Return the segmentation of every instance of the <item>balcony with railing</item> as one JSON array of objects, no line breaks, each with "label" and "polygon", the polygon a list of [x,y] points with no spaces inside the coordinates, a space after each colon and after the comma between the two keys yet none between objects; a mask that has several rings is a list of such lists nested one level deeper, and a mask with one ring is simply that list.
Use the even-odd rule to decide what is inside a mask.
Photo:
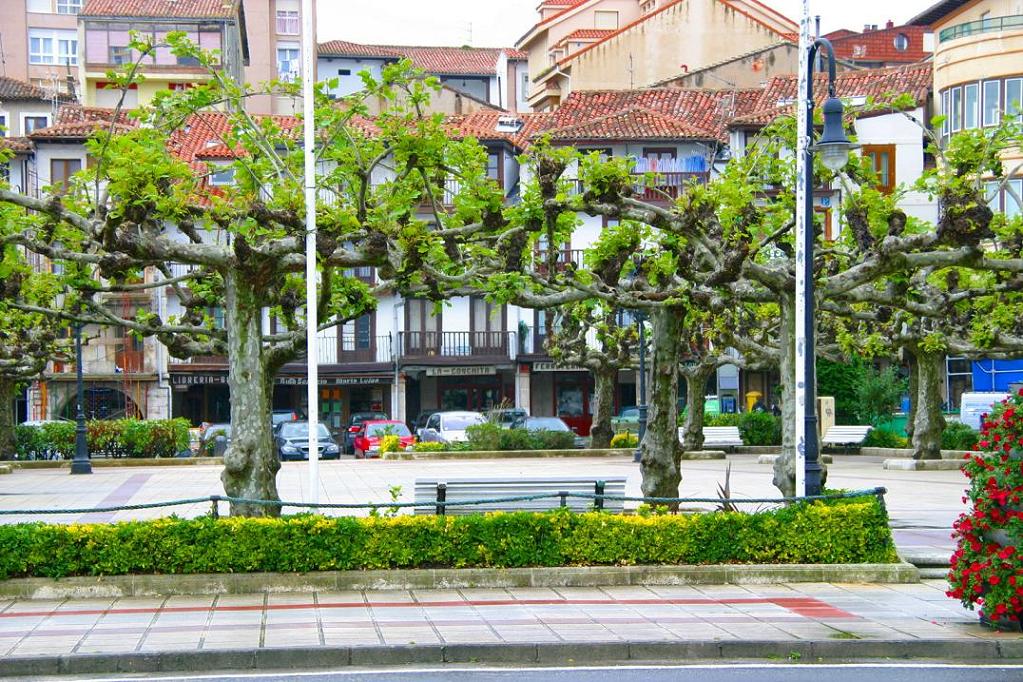
[{"label": "balcony with railing", "polygon": [[998,17],[991,17],[955,25],[944,29],[939,34],[939,43],[944,43],[962,38],[988,33],[1008,31],[1023,31],[1023,14]]},{"label": "balcony with railing", "polygon": [[461,184],[458,180],[452,179],[446,179],[442,188],[438,186],[435,189],[433,198],[424,194],[421,200],[421,208],[428,210],[432,208],[435,200],[440,207],[449,207],[453,205],[454,199],[461,190]]},{"label": "balcony with railing", "polygon": [[484,362],[505,362],[509,360],[515,334],[511,332],[499,331],[438,332],[434,331],[418,331],[416,332],[399,332],[399,349],[402,360],[406,362],[421,362],[437,364],[455,364],[469,360]]},{"label": "balcony with railing", "polygon": [[391,336],[387,335],[373,337],[350,333],[343,333],[339,336],[336,348],[336,362],[343,365],[352,364],[386,364],[393,362],[392,341]]},{"label": "balcony with railing", "polygon": [[517,355],[523,359],[530,360],[550,358],[546,349],[547,331],[545,327],[521,324],[519,328],[517,339],[518,344]]},{"label": "balcony with railing", "polygon": [[[568,268],[570,265],[577,269],[582,269],[584,265],[585,250],[574,249],[567,249],[557,251],[555,269],[560,272]],[[545,250],[534,251],[534,269],[541,274],[546,274],[549,267],[549,252]]]},{"label": "balcony with railing", "polygon": [[[636,198],[651,203],[665,203],[673,201],[684,193],[684,188],[690,184],[706,184],[709,180],[709,172],[656,172],[654,173],[636,173],[633,187]],[[585,189],[581,180],[576,180],[576,193],[582,193]]]}]

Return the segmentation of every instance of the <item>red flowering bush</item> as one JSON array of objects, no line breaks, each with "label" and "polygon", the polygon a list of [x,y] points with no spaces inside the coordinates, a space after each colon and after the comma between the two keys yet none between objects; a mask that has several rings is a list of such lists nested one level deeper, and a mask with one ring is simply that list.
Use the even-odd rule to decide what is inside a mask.
[{"label": "red flowering bush", "polygon": [[1023,615],[1023,498],[1023,390],[994,408],[992,415],[985,415],[976,452],[969,454],[963,469],[970,481],[969,497],[973,510],[960,516],[954,525],[954,537],[957,541],[957,548],[951,559],[948,596],[961,600],[966,607],[982,606],[981,620],[997,626],[1019,629]]}]

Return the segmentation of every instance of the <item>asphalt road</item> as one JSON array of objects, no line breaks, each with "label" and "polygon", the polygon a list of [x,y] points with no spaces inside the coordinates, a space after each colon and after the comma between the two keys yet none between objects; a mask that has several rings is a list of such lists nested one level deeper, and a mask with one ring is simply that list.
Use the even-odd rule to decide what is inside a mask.
[{"label": "asphalt road", "polygon": [[848,665],[772,664],[730,664],[675,666],[574,667],[570,668],[447,668],[281,673],[211,674],[170,677],[145,676],[50,678],[44,679],[83,680],[96,681],[157,680],[164,682],[181,682],[199,680],[210,682],[393,682],[638,682],[676,682],[681,679],[691,682],[818,682],[825,676],[829,682],[873,682],[880,679],[886,682],[1010,682],[1023,680],[1023,666],[983,665],[945,665],[906,662],[901,664],[852,664]]}]

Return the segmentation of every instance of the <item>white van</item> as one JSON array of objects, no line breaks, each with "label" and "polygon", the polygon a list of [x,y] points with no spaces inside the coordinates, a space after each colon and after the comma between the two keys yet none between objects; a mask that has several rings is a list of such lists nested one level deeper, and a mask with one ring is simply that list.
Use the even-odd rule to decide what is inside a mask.
[{"label": "white van", "polygon": [[980,393],[962,393],[961,400],[960,421],[979,431],[981,427],[981,417],[985,414],[990,414],[993,410],[994,406],[1010,397],[1009,393],[993,392],[984,392]]}]

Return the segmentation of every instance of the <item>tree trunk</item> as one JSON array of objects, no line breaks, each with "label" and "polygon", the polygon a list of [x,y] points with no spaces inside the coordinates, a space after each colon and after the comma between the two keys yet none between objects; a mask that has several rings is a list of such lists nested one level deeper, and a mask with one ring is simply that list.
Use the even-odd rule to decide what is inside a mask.
[{"label": "tree trunk", "polygon": [[593,420],[590,433],[591,439],[591,449],[605,449],[611,447],[611,440],[614,434],[611,424],[613,414],[614,396],[618,372],[617,368],[600,367],[592,370],[594,381],[594,403],[592,407]]},{"label": "tree trunk", "polygon": [[644,495],[650,497],[677,497],[681,480],[680,464],[682,451],[677,432],[677,405],[679,365],[684,317],[684,311],[672,308],[658,308],[650,315],[652,356],[651,367],[651,398],[649,402],[648,423],[644,438],[640,445],[642,478],[641,489]]},{"label": "tree trunk", "polygon": [[[229,366],[228,381],[230,393],[232,430],[230,444],[224,457],[225,467],[221,477],[227,496],[265,500],[279,500],[275,477],[280,465],[272,446],[271,432],[270,397],[273,378],[267,370],[262,343],[262,305],[254,290],[237,273],[229,272],[224,276],[226,324]],[[231,503],[231,516],[279,516],[281,507],[239,503]]]},{"label": "tree trunk", "polygon": [[14,403],[16,396],[17,383],[12,379],[0,377],[0,460],[12,460],[16,458],[15,435]]},{"label": "tree trunk", "polygon": [[780,354],[779,367],[782,391],[781,410],[783,440],[781,456],[775,461],[773,483],[784,497],[795,496],[795,473],[796,451],[795,426],[795,382],[796,360],[795,337],[795,305],[794,294],[787,292],[780,299],[780,309],[782,322],[779,328],[779,350]]},{"label": "tree trunk", "polygon": [[909,371],[909,383],[908,390],[910,401],[905,430],[909,442],[912,443],[915,430],[915,419],[918,400],[919,382],[919,378],[916,355],[911,349],[905,349],[905,355]]},{"label": "tree trunk", "polygon": [[686,382],[687,410],[684,420],[683,433],[683,451],[698,451],[703,448],[704,438],[703,430],[704,424],[704,394],[707,382],[716,369],[700,364],[690,370],[683,372]]},{"label": "tree trunk", "polygon": [[912,443],[914,459],[932,460],[941,458],[941,437],[946,425],[942,408],[942,402],[940,393],[942,368],[944,357],[941,353],[916,352],[917,390]]}]

